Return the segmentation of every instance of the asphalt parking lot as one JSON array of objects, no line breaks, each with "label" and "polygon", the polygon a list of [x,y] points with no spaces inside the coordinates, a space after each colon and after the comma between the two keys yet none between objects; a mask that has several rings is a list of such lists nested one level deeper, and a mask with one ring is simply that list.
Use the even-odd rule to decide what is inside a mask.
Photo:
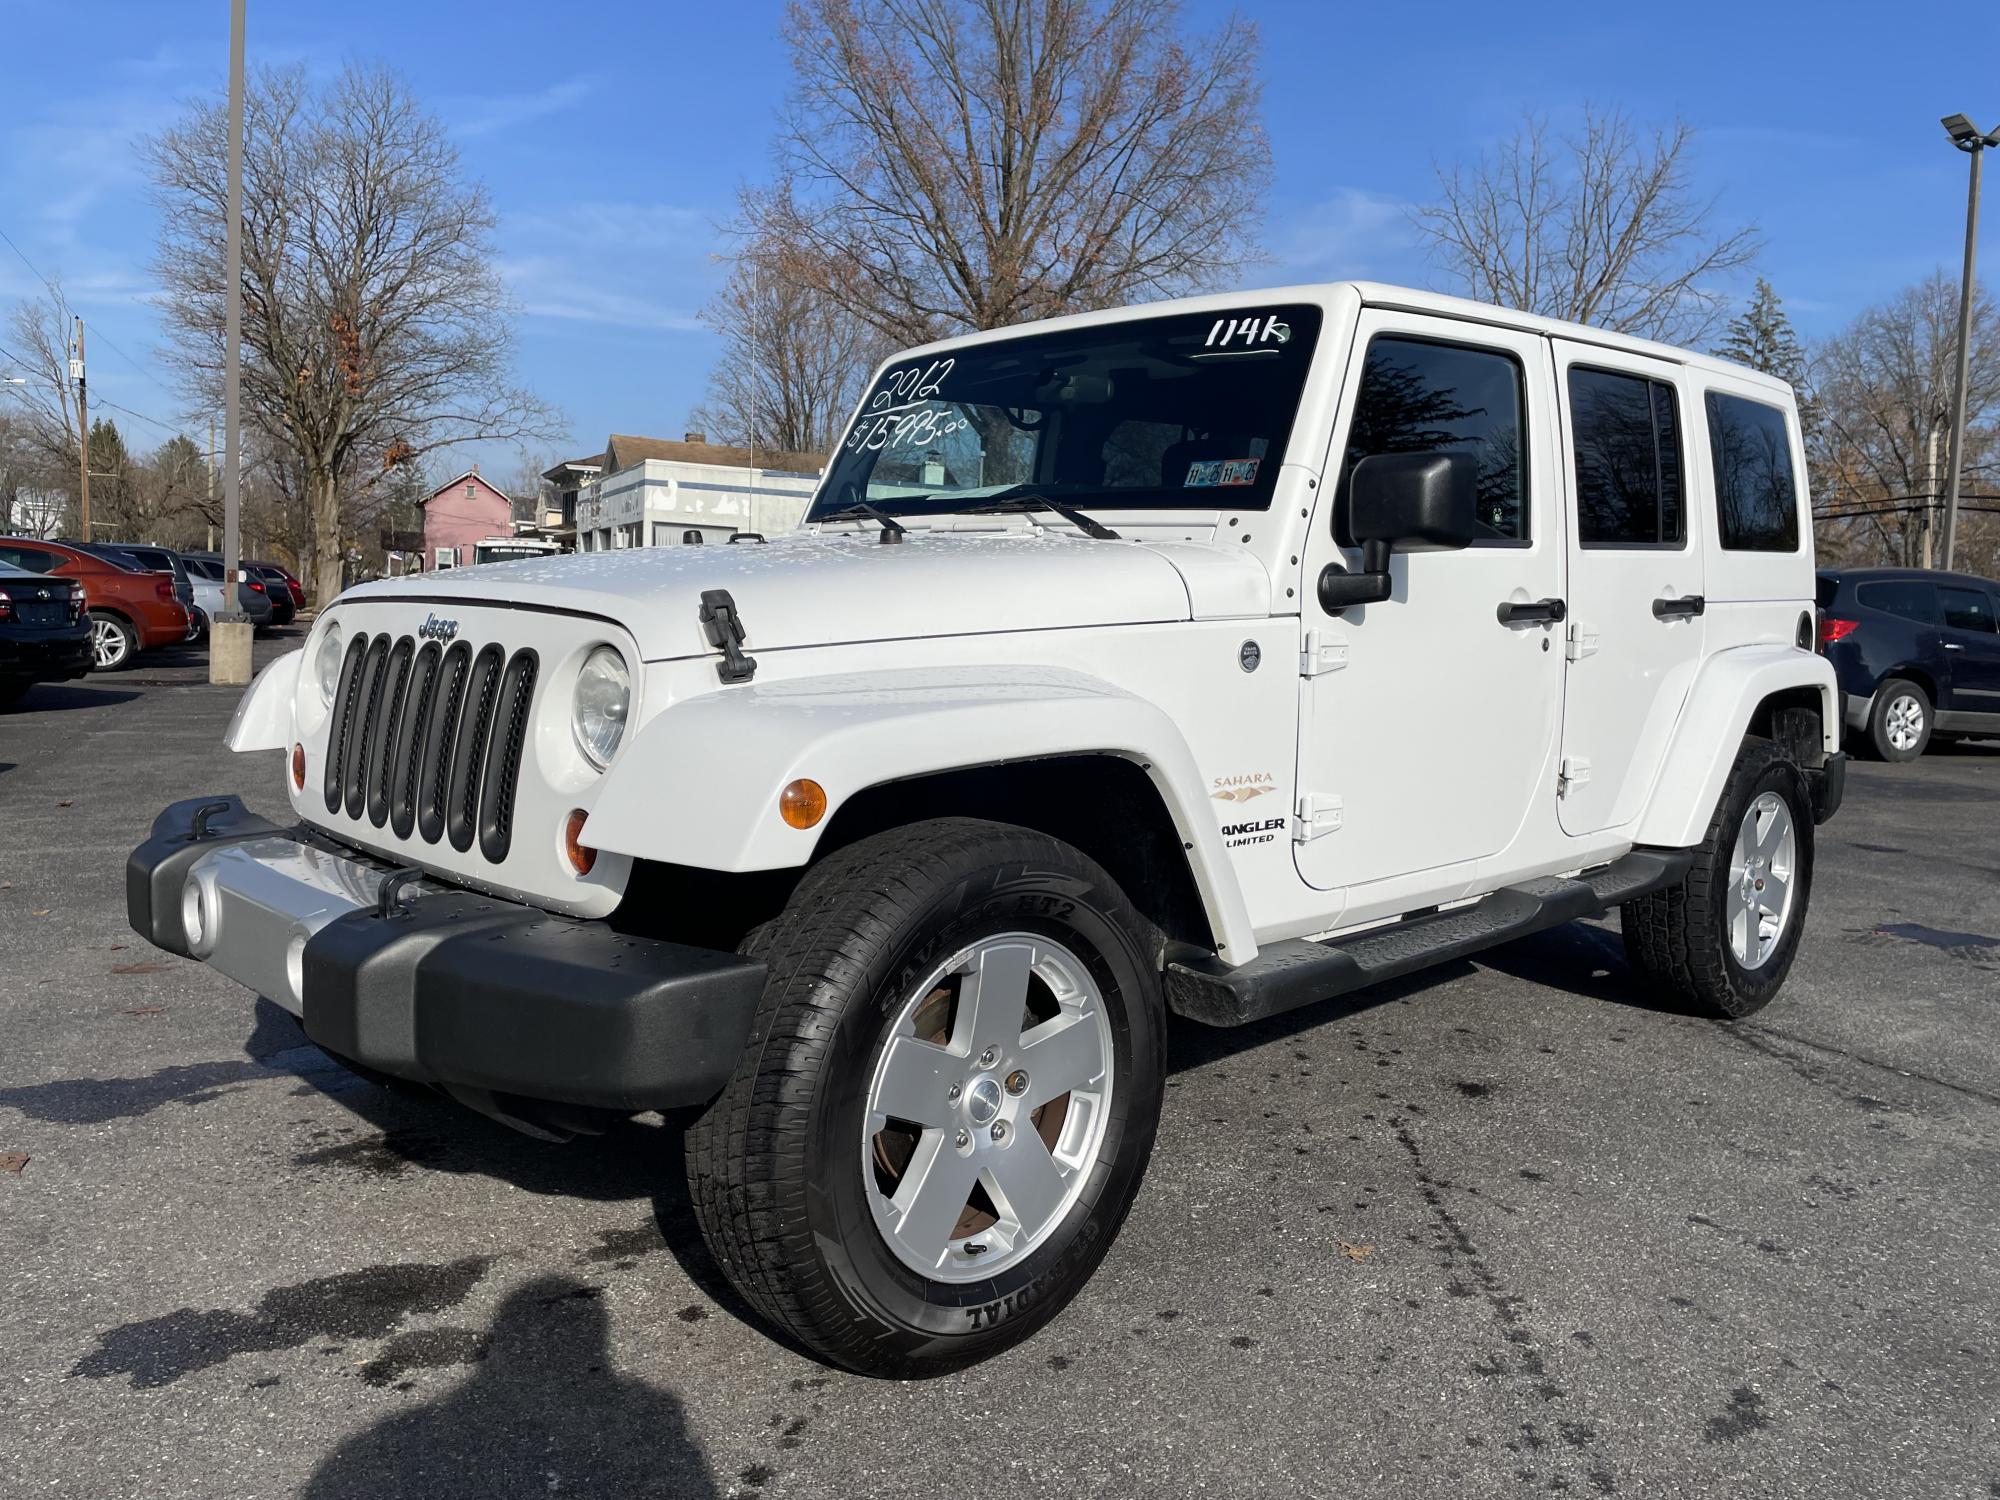
[{"label": "asphalt parking lot", "polygon": [[27,1496],[1027,1496],[1509,1495],[2000,1496],[2000,745],[1949,748],[1907,768],[1856,764],[1843,814],[1825,829],[1804,952],[1785,995],[1753,1022],[1727,1029],[1635,1002],[1613,931],[1578,926],[1247,1033],[1176,1026],[1160,1151],[1121,1239],[1080,1301],[1034,1340],[986,1366],[920,1385],[874,1382],[815,1365],[750,1322],[707,1263],[684,1197],[676,1128],[655,1119],[559,1147],[531,1141],[444,1102],[382,1091],[332,1064],[274,1007],[141,943],[124,924],[122,861],[162,804],[234,789],[262,812],[282,811],[279,756],[229,757],[218,742],[235,700],[187,656],[35,694],[0,722],[0,1149],[30,1158],[0,1177],[0,1494]]}]

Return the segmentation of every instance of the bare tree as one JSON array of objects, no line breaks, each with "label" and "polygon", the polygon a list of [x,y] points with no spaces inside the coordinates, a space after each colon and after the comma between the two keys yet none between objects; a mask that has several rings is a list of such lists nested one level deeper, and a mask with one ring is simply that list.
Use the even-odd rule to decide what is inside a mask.
[{"label": "bare tree", "polygon": [[1494,154],[1469,165],[1438,168],[1440,198],[1414,211],[1413,220],[1439,262],[1476,298],[1521,310],[1671,342],[1697,344],[1713,330],[1726,309],[1725,274],[1751,263],[1760,248],[1754,227],[1713,228],[1714,200],[1698,196],[1691,183],[1691,127],[1681,121],[1642,140],[1622,112],[1586,107],[1582,125],[1574,134],[1554,134],[1544,116],[1532,115]]},{"label": "bare tree", "polygon": [[16,303],[8,322],[9,369],[26,383],[3,388],[17,398],[24,425],[22,440],[39,458],[37,479],[49,488],[61,490],[73,499],[77,492],[82,413],[77,406],[69,373],[71,315],[58,280],[49,282],[44,295]]},{"label": "bare tree", "polygon": [[700,316],[723,340],[723,352],[710,376],[704,403],[689,415],[689,425],[715,441],[774,452],[828,453],[837,442],[874,364],[890,351],[886,339],[819,289],[789,276],[780,246],[753,245],[735,260],[729,279]]},{"label": "bare tree", "polygon": [[[1814,490],[1823,518],[1818,527],[1824,552],[1837,560],[1922,564],[1930,558],[1940,521],[1938,510],[1956,374],[1958,283],[1938,272],[1861,315],[1814,351],[1812,381],[1823,419],[1813,444]],[[1968,446],[1965,490],[1971,505],[1991,505],[2000,489],[2000,433],[2000,312],[1983,289],[1976,289],[1967,406]],[[1976,570],[2000,562],[2000,517],[1971,509],[1964,518],[1965,565]]]},{"label": "bare tree", "polygon": [[[375,493],[423,456],[457,443],[540,439],[556,426],[554,412],[511,383],[510,309],[492,261],[493,214],[483,187],[468,180],[442,127],[389,71],[349,68],[321,88],[300,68],[257,74],[246,97],[242,276],[244,416],[289,472],[311,521],[310,550],[322,602],[339,590],[347,546],[366,534]],[[220,407],[226,301],[224,277],[226,120],[220,101],[202,101],[147,145],[162,220],[156,268],[166,290],[160,303],[186,386],[205,409]]]},{"label": "bare tree", "polygon": [[1184,35],[1178,0],[792,0],[786,30],[794,77],[774,185],[746,200],[748,239],[783,249],[772,268],[900,344],[1193,289],[1236,277],[1252,253],[1271,159],[1261,122],[1257,30],[1233,15],[1210,37]]}]

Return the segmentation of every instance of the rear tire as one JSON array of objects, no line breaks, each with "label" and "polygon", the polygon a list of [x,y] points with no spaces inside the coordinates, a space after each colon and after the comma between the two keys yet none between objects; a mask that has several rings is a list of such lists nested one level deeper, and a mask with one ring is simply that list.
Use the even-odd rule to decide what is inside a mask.
[{"label": "rear tire", "polygon": [[9,709],[19,703],[33,685],[32,679],[0,679],[0,709]]},{"label": "rear tire", "polygon": [[1904,679],[1889,679],[1881,684],[1875,695],[1868,726],[1868,742],[1878,759],[1894,763],[1913,761],[1924,754],[1932,735],[1933,709],[1928,696],[1921,687]]},{"label": "rear tire", "polygon": [[1812,803],[1799,768],[1774,741],[1746,737],[1694,861],[1679,883],[1628,902],[1620,909],[1624,946],[1631,965],[1657,991],[1686,1008],[1721,1019],[1743,1018],[1762,1008],[1778,993],[1795,957],[1809,903],[1814,856]]},{"label": "rear tire", "polygon": [[127,669],[135,663],[139,650],[138,637],[132,626],[120,617],[103,611],[92,610],[87,613],[92,626],[93,668],[97,671],[118,671]]},{"label": "rear tire", "polygon": [[693,1207],[721,1270],[759,1312],[822,1357],[862,1373],[900,1378],[944,1374],[1028,1337],[1077,1293],[1104,1255],[1137,1191],[1153,1142],[1163,1091],[1165,1035],[1156,934],[1099,866],[1067,844],[1015,826],[954,817],[894,829],[838,851],[808,871],[785,910],[743,945],[769,965],[768,983],[737,1073],[688,1134],[687,1161]]}]

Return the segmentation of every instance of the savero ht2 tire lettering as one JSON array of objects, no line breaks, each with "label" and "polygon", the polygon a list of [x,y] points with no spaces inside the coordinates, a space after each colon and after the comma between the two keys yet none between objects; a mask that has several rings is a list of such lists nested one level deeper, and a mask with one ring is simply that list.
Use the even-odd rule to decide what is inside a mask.
[{"label": "savero ht2 tire lettering", "polygon": [[1067,844],[1015,826],[944,818],[881,834],[836,852],[806,874],[787,909],[746,944],[771,973],[749,1044],[733,1078],[688,1136],[691,1197],[711,1248],[733,1283],[758,1310],[821,1355],[858,1371],[900,1377],[940,1373],[988,1356],[1034,1332],[1079,1290],[1106,1251],[1137,1190],[1156,1132],[1165,1062],[1157,935],[1098,866]]}]

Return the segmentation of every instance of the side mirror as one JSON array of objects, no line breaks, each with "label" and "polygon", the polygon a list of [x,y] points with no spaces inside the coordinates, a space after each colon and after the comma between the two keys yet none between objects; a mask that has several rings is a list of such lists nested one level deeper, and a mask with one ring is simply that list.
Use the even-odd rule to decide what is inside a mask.
[{"label": "side mirror", "polygon": [[1389,559],[1392,553],[1463,549],[1475,535],[1478,465],[1475,455],[1459,452],[1372,454],[1357,463],[1348,480],[1348,514],[1350,530],[1363,549],[1361,570],[1350,574],[1337,564],[1329,564],[1317,581],[1321,607],[1334,614],[1351,605],[1385,601],[1390,597]]}]

